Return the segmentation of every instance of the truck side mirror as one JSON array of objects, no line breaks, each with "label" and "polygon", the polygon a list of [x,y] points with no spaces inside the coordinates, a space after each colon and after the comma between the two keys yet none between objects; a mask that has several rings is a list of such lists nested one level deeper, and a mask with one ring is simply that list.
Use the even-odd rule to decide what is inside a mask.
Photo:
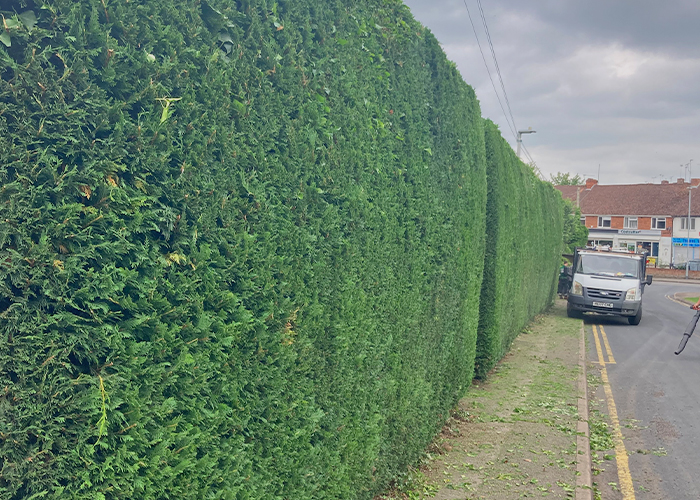
[{"label": "truck side mirror", "polygon": [[647,285],[651,285],[652,284],[653,276],[654,275],[647,275],[645,284]]}]

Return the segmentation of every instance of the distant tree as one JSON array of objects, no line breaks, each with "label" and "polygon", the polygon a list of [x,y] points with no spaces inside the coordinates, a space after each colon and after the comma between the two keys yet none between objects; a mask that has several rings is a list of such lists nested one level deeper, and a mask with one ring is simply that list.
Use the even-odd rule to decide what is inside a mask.
[{"label": "distant tree", "polygon": [[551,175],[550,179],[553,185],[582,185],[584,181],[579,174],[573,176],[569,173],[557,172],[557,174]]},{"label": "distant tree", "polygon": [[575,206],[572,200],[564,199],[565,212],[564,215],[563,240],[565,253],[573,253],[574,247],[582,247],[587,244],[589,229],[580,222],[581,214],[580,208]]}]

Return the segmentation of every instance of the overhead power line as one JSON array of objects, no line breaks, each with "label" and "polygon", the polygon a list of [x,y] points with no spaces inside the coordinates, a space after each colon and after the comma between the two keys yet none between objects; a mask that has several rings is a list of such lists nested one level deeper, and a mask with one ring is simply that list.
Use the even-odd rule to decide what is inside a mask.
[{"label": "overhead power line", "polygon": [[[518,129],[512,111],[502,75],[500,69],[483,8],[480,0],[476,0],[489,47],[501,88],[506,105],[505,108],[495,84],[475,27],[471,13],[466,0],[463,0],[478,46],[490,80],[500,106],[502,110],[508,126],[515,140],[518,141],[517,131]],[[523,147],[526,156],[536,173],[540,178],[544,179],[539,169],[527,150]]]},{"label": "overhead power line", "polygon": [[511,121],[516,131],[517,129],[507,94],[502,76],[500,70],[495,51],[490,34],[487,24],[486,18],[481,4],[481,0],[477,0],[477,3],[489,46],[503,94]]},{"label": "overhead power line", "polygon": [[537,176],[541,179],[546,181],[547,180],[542,173],[536,163],[532,158],[529,152],[521,142],[521,146],[528,160],[528,163],[532,168]]},{"label": "overhead power line", "polygon": [[494,82],[479,39],[470,11],[466,0],[463,0],[466,9],[468,14],[469,19],[473,29],[477,43],[489,77],[500,106],[506,118],[506,121],[513,135],[517,139],[515,130],[517,129],[510,121],[504,107]]}]

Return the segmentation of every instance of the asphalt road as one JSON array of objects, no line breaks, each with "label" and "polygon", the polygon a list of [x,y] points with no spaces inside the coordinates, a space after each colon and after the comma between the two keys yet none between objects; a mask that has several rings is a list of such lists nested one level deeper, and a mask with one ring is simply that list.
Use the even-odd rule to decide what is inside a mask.
[{"label": "asphalt road", "polygon": [[[668,298],[676,293],[688,292],[700,297],[700,284],[677,283],[656,281],[646,289],[643,301],[643,318],[639,326],[630,326],[625,319],[586,316],[585,324],[589,340],[589,360],[600,363],[602,357],[601,371],[606,371],[609,385],[605,393],[608,408],[612,405],[616,409],[618,426],[622,439],[617,441],[628,456],[627,464],[618,459],[619,491],[614,496],[628,500],[634,499],[647,500],[665,499],[682,500],[700,500],[700,324],[681,355],[674,354],[693,313],[687,306],[676,303]],[[617,456],[623,456],[617,448]]]}]

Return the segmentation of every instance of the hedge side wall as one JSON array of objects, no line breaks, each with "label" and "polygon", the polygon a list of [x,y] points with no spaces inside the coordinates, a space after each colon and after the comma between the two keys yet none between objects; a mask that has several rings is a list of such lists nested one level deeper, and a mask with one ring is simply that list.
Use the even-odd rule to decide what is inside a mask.
[{"label": "hedge side wall", "polygon": [[537,178],[530,167],[519,160],[494,123],[486,119],[485,135],[488,187],[486,253],[481,295],[479,329],[478,333],[475,376],[483,378],[508,351],[514,338],[536,315],[552,304],[556,291],[556,279],[563,243],[563,203],[552,185]]},{"label": "hedge side wall", "polygon": [[0,1],[5,20],[0,43],[0,498],[123,499],[316,499],[369,498],[422,452],[472,378],[485,239],[486,168],[483,124],[476,98],[430,33],[417,24],[400,1],[268,0],[23,0],[16,14],[17,2]]}]

